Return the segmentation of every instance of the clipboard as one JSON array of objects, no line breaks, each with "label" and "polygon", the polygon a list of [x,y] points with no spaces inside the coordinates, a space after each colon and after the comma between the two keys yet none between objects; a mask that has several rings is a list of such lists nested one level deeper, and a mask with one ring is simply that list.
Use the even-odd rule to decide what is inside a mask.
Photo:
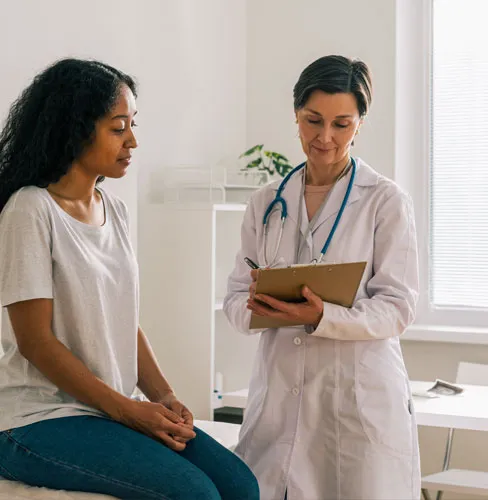
[{"label": "clipboard", "polygon": [[[268,295],[280,300],[290,302],[300,302],[305,301],[300,290],[306,285],[325,302],[351,308],[353,304],[366,266],[366,262],[353,262],[338,264],[321,264],[299,265],[284,268],[260,269],[256,284],[256,293]],[[260,316],[251,314],[250,329],[260,329],[275,328],[287,326],[297,326],[299,323]]]}]

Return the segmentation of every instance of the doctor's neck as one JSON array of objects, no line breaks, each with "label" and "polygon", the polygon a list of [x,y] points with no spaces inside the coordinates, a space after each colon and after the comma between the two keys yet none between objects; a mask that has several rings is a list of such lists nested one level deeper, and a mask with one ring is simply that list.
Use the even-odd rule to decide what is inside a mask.
[{"label": "doctor's neck", "polygon": [[308,158],[306,166],[306,181],[305,179],[306,185],[317,186],[333,185],[350,163],[350,155],[348,154],[342,159],[336,163],[326,164],[318,164]]}]

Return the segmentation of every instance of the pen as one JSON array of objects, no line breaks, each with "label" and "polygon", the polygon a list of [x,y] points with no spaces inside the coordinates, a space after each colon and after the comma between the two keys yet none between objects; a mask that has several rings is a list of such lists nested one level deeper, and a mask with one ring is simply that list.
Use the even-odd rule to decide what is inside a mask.
[{"label": "pen", "polygon": [[245,256],[244,260],[248,265],[250,267],[253,269],[259,269],[260,267],[253,261],[250,258],[246,257]]}]

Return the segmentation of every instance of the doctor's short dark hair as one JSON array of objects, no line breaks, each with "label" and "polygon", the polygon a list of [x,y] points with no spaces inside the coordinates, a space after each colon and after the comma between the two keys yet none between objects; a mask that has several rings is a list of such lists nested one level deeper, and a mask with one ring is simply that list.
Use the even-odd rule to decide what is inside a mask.
[{"label": "doctor's short dark hair", "polygon": [[82,153],[94,138],[95,124],[111,110],[117,100],[122,85],[127,85],[136,97],[136,82],[128,75],[100,61],[69,58],[59,60],[37,75],[11,107],[3,129],[0,133],[0,212],[13,193],[22,187],[30,185],[45,187],[56,182],[67,173],[72,164]]},{"label": "doctor's short dark hair", "polygon": [[296,111],[304,107],[310,96],[314,91],[319,90],[329,94],[342,93],[351,93],[355,96],[360,116],[364,117],[367,113],[370,107],[372,99],[372,80],[370,71],[367,65],[363,62],[359,60],[353,60],[342,56],[334,55],[330,55],[318,59],[305,68],[301,74],[294,88],[294,107]]}]

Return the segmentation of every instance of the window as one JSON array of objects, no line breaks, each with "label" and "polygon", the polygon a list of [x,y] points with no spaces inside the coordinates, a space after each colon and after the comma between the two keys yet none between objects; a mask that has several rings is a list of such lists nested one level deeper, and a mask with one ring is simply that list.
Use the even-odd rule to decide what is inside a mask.
[{"label": "window", "polygon": [[419,253],[420,293],[415,326],[410,329],[412,339],[479,343],[488,341],[488,33],[484,22],[488,13],[488,0],[397,0],[397,13],[395,86],[396,96],[395,125],[395,180],[411,194],[415,206]]},{"label": "window", "polygon": [[[466,317],[471,312],[481,318],[480,313],[488,315],[488,30],[485,25],[488,14],[488,0],[433,0],[432,12],[431,111],[430,211],[429,252],[428,260],[430,309],[439,312],[458,311],[457,319],[462,313]],[[487,322],[476,326],[488,326]]]}]

